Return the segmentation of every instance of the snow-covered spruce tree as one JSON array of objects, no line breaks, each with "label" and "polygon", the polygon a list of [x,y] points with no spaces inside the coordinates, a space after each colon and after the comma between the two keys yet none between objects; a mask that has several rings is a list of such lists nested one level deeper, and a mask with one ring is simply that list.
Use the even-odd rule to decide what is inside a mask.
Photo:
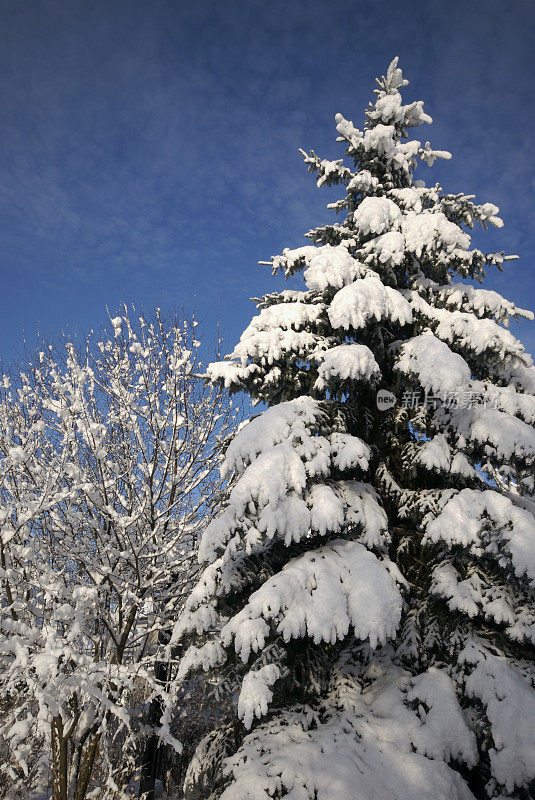
[{"label": "snow-covered spruce tree", "polygon": [[[175,628],[173,641],[190,640],[178,679],[192,669],[210,669],[227,690],[239,689],[236,720],[204,739],[190,767],[185,791],[189,798],[325,800],[437,800],[532,797],[535,786],[535,521],[529,499],[534,490],[535,429],[535,367],[519,341],[506,329],[510,317],[533,316],[493,292],[457,281],[457,277],[482,280],[487,266],[501,268],[505,256],[472,249],[467,227],[502,224],[493,204],[475,205],[472,195],[447,194],[412,177],[417,163],[451,156],[407,137],[408,129],[431,121],[420,101],[404,105],[399,90],[407,84],[395,59],[379,82],[362,131],[338,114],[335,126],[352,165],[303,154],[319,185],[345,185],[346,197],[331,205],[345,220],[310,231],[311,244],[273,258],[273,270],[291,276],[303,270],[304,289],[263,296],[260,308],[227,361],[211,365],[209,377],[270,406],[238,432],[225,454],[224,469],[232,481],[224,511],[205,529],[200,555],[208,565]],[[399,402],[383,411],[376,406],[377,391],[393,392]]]}]

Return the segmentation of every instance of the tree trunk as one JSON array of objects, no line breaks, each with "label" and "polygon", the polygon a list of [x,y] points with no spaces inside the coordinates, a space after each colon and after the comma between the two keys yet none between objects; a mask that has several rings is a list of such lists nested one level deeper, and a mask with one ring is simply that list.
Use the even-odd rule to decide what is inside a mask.
[{"label": "tree trunk", "polygon": [[68,740],[64,736],[62,719],[59,715],[52,719],[51,730],[52,758],[52,782],[53,800],[68,800],[67,792],[68,782]]},{"label": "tree trunk", "polygon": [[74,796],[74,800],[85,800],[96,756],[98,752],[100,737],[98,734],[92,734],[84,747],[80,760]]},{"label": "tree trunk", "polygon": [[[142,759],[139,792],[139,798],[146,792],[146,800],[154,800],[155,783],[159,776],[163,753],[156,733],[152,731],[145,746]],[[148,724],[154,729],[157,724],[163,711],[160,699],[156,697],[151,702],[148,715]],[[165,685],[170,677],[168,664],[157,660],[155,664],[155,677],[159,684]],[[159,632],[159,644],[167,644],[170,638],[170,632]]]}]

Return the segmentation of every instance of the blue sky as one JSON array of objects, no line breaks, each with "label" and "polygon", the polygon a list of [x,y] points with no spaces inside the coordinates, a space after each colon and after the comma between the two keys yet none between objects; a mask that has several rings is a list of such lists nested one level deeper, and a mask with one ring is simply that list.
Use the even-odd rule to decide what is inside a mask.
[{"label": "blue sky", "polygon": [[[375,78],[396,54],[410,82],[404,97],[423,100],[435,123],[418,134],[454,154],[454,160],[418,174],[429,182],[439,180],[447,190],[469,192],[499,205],[507,227],[474,237],[481,249],[501,249],[521,255],[503,275],[491,274],[487,283],[525,307],[535,307],[532,255],[535,246],[534,69],[535,2],[491,0],[395,1],[302,0],[267,1],[88,0],[0,0],[0,355],[6,363],[21,353],[23,336],[31,346],[37,331],[52,338],[60,329],[95,329],[124,300],[150,308],[159,303],[164,309],[196,308],[210,340],[218,317],[231,346],[255,310],[247,298],[282,287],[257,261],[304,242],[303,232],[332,218],[324,206],[332,197],[316,189],[296,150],[313,148],[324,158],[342,157],[342,148],[335,140],[333,117],[338,110],[357,124],[372,93]],[[535,324],[522,323],[514,328],[532,352],[535,348]]]}]

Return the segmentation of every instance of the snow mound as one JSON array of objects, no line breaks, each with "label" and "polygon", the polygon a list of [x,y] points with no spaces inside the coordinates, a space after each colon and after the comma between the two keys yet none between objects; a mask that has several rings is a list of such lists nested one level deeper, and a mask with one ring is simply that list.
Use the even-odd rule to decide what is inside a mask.
[{"label": "snow mound", "polygon": [[224,475],[236,469],[241,471],[261,453],[267,449],[283,442],[294,443],[310,437],[318,428],[321,422],[323,415],[318,402],[307,396],[299,398],[270,407],[261,414],[244,425],[235,436],[229,445],[225,455],[223,470]]},{"label": "snow mound", "polygon": [[518,576],[526,575],[535,585],[535,517],[527,511],[514,505],[508,498],[493,490],[479,491],[465,488],[448,501],[439,515],[427,523],[424,540],[435,542],[444,541],[450,546],[459,545],[468,549],[475,555],[490,554],[506,566],[509,562]]},{"label": "snow mound", "polygon": [[241,341],[262,331],[268,331],[275,328],[280,328],[284,330],[289,330],[293,328],[297,330],[313,323],[323,313],[324,307],[321,303],[312,304],[301,302],[285,302],[271,305],[261,310],[260,314],[254,316],[241,337]]},{"label": "snow mound", "polygon": [[319,354],[317,358],[321,362],[318,371],[318,378],[314,386],[320,390],[328,386],[332,379],[345,381],[349,380],[370,382],[380,377],[380,370],[371,350],[366,345],[352,344],[343,344],[330,349]]},{"label": "snow mound", "polygon": [[501,463],[516,459],[530,465],[535,461],[535,429],[520,419],[514,416],[493,408],[485,408],[482,404],[466,408],[439,408],[435,415],[436,423],[456,432],[458,436],[459,446],[465,449],[469,441],[475,448],[483,448],[486,456],[495,456]]},{"label": "snow mound", "polygon": [[274,664],[268,664],[257,670],[250,671],[243,679],[238,701],[238,716],[243,722],[246,729],[250,730],[254,718],[260,718],[267,713],[269,705],[273,697],[273,693],[270,688],[280,677],[280,669]]},{"label": "snow mound", "polygon": [[459,226],[449,221],[442,212],[428,212],[419,213],[409,212],[403,220],[402,230],[406,249],[414,253],[417,258],[421,257],[424,248],[428,250],[439,249],[450,253],[457,248],[466,249],[470,246],[470,236],[462,231]]},{"label": "snow mound", "polygon": [[369,639],[372,648],[395,635],[401,615],[401,596],[394,581],[383,564],[359,542],[335,540],[330,544],[292,559],[281,572],[266,581],[261,588],[252,594],[244,608],[225,625],[221,633],[224,646],[228,647],[233,640],[235,649],[244,663],[248,661],[250,654],[263,648],[270,631],[268,621],[286,642],[293,638],[308,636],[317,643],[323,641],[332,643],[346,636],[351,626],[359,639]]},{"label": "snow mound", "polygon": [[466,691],[469,696],[479,699],[484,705],[491,730],[493,746],[489,751],[492,776],[509,792],[513,792],[516,787],[527,786],[535,777],[535,692],[531,681],[527,679],[506,659],[492,654],[475,643],[469,643],[459,656],[459,662],[476,665],[466,679]]},{"label": "snow mound", "polygon": [[359,279],[339,290],[335,295],[328,310],[329,319],[333,327],[347,329],[352,328],[357,329],[365,327],[370,320],[379,320],[387,319],[392,322],[404,325],[412,322],[412,314],[410,306],[406,299],[396,290],[391,287],[385,286],[378,277],[369,276]]},{"label": "snow mound", "polygon": [[473,355],[478,356],[484,353],[494,353],[502,359],[514,360],[516,367],[525,366],[529,367],[532,363],[530,356],[526,353],[523,345],[510,332],[499,325],[493,319],[480,319],[472,314],[459,311],[452,311],[432,306],[416,292],[412,291],[406,293],[414,314],[423,317],[433,328],[434,334],[441,340],[450,344],[454,344],[456,349],[464,349]]},{"label": "snow mound", "polygon": [[351,257],[346,246],[326,244],[320,247],[309,245],[294,249],[286,248],[280,256],[275,256],[272,260],[274,273],[281,271],[287,276],[291,275],[298,270],[304,268],[303,276],[307,287],[311,290],[321,292],[328,288],[340,288],[369,272],[365,266]]},{"label": "snow mound", "polygon": [[399,371],[416,377],[423,388],[431,392],[442,393],[448,393],[467,388],[471,375],[469,366],[461,356],[452,352],[447,344],[428,332],[415,337],[404,344],[401,349],[401,354],[395,368]]},{"label": "snow mound", "polygon": [[[307,705],[283,712],[258,727],[245,738],[237,753],[226,761],[225,772],[230,781],[220,800],[268,800],[273,796],[304,800],[375,800],[380,797],[394,800],[475,800],[462,777],[445,762],[453,757],[474,765],[476,754],[475,741],[465,722],[450,679],[442,672],[434,669],[417,677],[413,683],[399,671],[385,674],[377,667],[380,677],[363,690],[355,681],[349,708],[343,701],[324,707],[322,714]],[[410,709],[409,701],[421,701],[419,713]],[[429,709],[425,713],[422,703]]]},{"label": "snow mound", "polygon": [[403,216],[399,206],[391,200],[385,197],[365,197],[362,201],[353,215],[353,221],[356,227],[365,235],[370,233],[378,235],[388,230],[394,229],[400,226]]},{"label": "snow mound", "polygon": [[367,273],[367,268],[350,256],[346,247],[342,245],[335,246],[325,245],[319,248],[314,248],[315,252],[307,257],[307,267],[303,275],[306,285],[310,290],[321,291],[331,288],[339,289]]},{"label": "snow mound", "polygon": [[331,448],[331,452],[334,456],[333,463],[336,468],[344,471],[358,467],[364,471],[368,468],[371,452],[369,447],[359,438],[343,432],[335,432],[330,436]]},{"label": "snow mound", "polygon": [[440,433],[428,441],[423,442],[419,448],[415,459],[415,463],[419,464],[429,470],[440,472],[445,472],[449,470],[451,459],[451,451],[445,436]]}]

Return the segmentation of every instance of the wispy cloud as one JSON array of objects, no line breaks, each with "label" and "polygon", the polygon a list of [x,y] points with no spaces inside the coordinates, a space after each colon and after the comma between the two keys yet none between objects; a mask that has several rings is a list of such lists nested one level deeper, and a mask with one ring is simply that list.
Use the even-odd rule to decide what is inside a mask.
[{"label": "wispy cloud", "polygon": [[533,248],[533,162],[529,137],[533,122],[532,56],[526,19],[534,16],[532,3],[517,3],[503,16],[501,2],[465,3],[403,3],[296,1],[179,4],[166,0],[151,3],[23,2],[3,6],[0,33],[0,124],[2,133],[0,197],[1,239],[0,262],[5,290],[0,305],[4,321],[0,349],[11,348],[24,322],[28,331],[38,318],[49,326],[75,319],[101,318],[105,304],[122,298],[158,297],[218,309],[231,334],[237,334],[250,311],[245,298],[270,288],[269,274],[254,267],[257,260],[302,241],[303,232],[329,218],[325,195],[316,191],[297,154],[297,147],[314,148],[329,158],[342,155],[334,140],[333,115],[338,110],[358,121],[371,92],[374,75],[383,72],[392,55],[399,54],[411,83],[408,91],[426,100],[437,124],[421,134],[454,152],[455,159],[436,172],[446,187],[473,192],[500,205],[508,227],[487,237],[490,248],[516,250],[524,259],[499,285],[520,302],[535,305],[535,294],[528,258]]}]

